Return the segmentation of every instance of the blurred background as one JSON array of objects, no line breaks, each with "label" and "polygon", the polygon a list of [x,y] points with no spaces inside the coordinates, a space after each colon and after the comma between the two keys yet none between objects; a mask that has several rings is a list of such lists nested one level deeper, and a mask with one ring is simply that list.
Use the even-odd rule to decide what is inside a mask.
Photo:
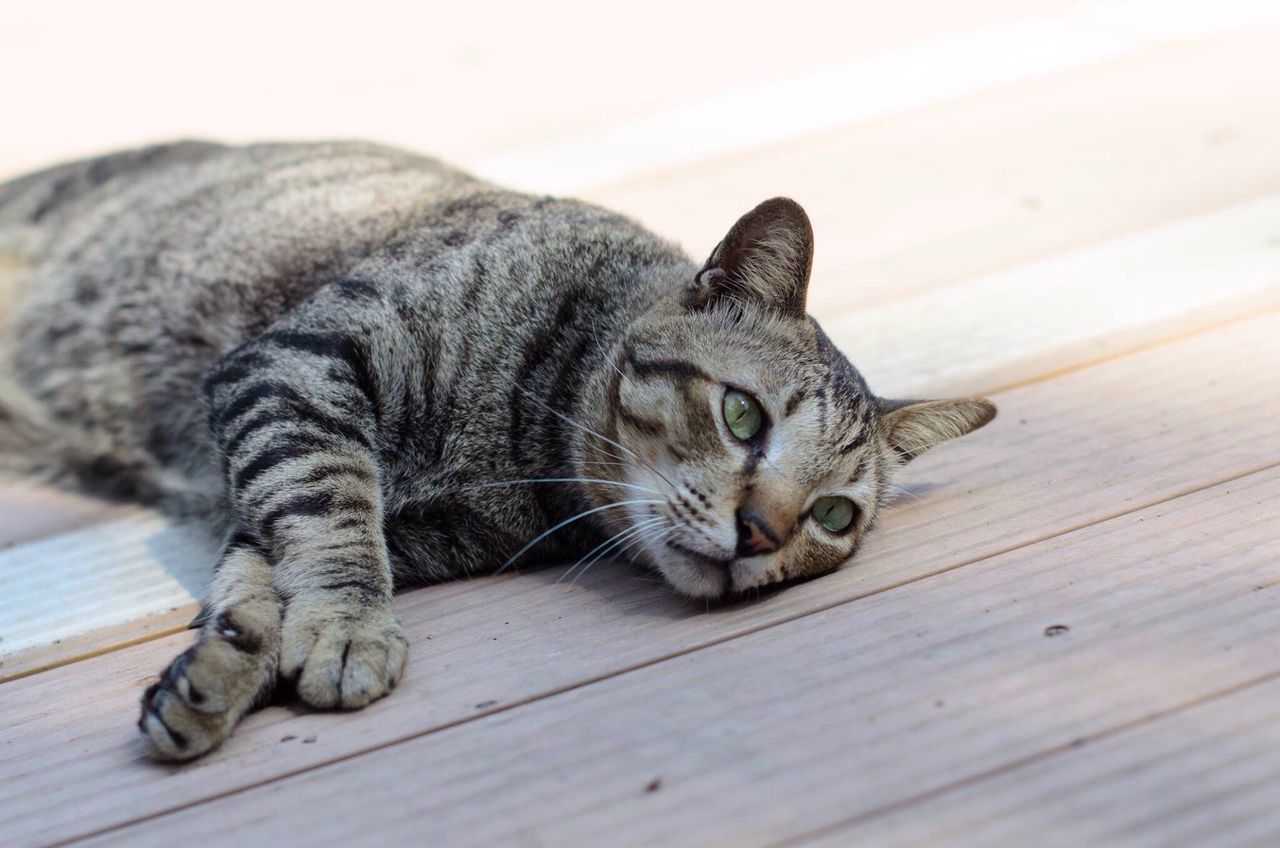
[{"label": "blurred background", "polygon": [[794,196],[810,210],[819,234],[813,303],[818,310],[870,304],[1027,258],[1266,193],[1280,184],[1278,4],[1272,0],[1102,0],[908,0],[904,2],[717,3],[658,0],[618,10],[595,2],[416,4],[376,0],[355,6],[233,0],[215,5],[127,1],[10,4],[0,31],[0,73],[5,81],[0,178],[71,156],[182,136],[231,140],[363,137],[429,152],[507,184],[534,191],[582,195],[630,213],[702,256],[740,212],[773,193]]}]

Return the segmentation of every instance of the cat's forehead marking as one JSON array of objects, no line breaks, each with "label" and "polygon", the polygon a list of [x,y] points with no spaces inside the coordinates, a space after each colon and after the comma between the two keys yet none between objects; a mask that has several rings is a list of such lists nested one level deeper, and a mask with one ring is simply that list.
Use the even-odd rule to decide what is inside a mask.
[{"label": "cat's forehead marking", "polygon": [[788,399],[784,408],[784,417],[788,417],[792,415],[808,395],[808,390],[802,387],[794,391]]}]

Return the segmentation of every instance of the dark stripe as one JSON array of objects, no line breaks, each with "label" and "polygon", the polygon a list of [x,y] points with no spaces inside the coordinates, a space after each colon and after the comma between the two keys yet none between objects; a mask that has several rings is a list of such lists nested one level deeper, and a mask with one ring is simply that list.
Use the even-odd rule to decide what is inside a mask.
[{"label": "dark stripe", "polygon": [[229,553],[234,550],[239,549],[246,549],[257,550],[260,545],[259,539],[247,530],[242,528],[237,528],[228,541],[227,547]]},{"label": "dark stripe", "polygon": [[373,447],[371,439],[361,427],[327,414],[314,404],[297,393],[290,391],[289,403],[301,422],[313,424],[326,433],[338,436],[372,451]]},{"label": "dark stripe", "polygon": [[819,421],[821,434],[825,437],[827,430],[827,425],[828,409],[827,405],[825,384],[816,389],[814,394],[819,403]]},{"label": "dark stripe", "polygon": [[784,416],[790,416],[804,399],[807,396],[805,390],[801,389],[796,391],[791,395],[786,404],[784,410]]},{"label": "dark stripe", "polygon": [[627,349],[626,354],[627,361],[633,371],[638,377],[645,378],[657,376],[683,380],[698,379],[710,382],[716,382],[711,376],[694,364],[685,360],[669,359],[641,360],[631,351]]},{"label": "dark stripe", "polygon": [[368,519],[364,517],[353,516],[348,518],[342,519],[332,524],[330,529],[337,530],[360,529],[365,529],[368,523]]},{"label": "dark stripe", "polygon": [[[362,428],[326,413],[289,386],[276,382],[264,382],[255,384],[244,390],[220,415],[217,427],[221,429],[231,424],[256,406],[259,402],[271,399],[281,400],[292,412],[294,419],[301,422],[313,424],[326,433],[338,436],[372,450],[372,443]],[[275,415],[279,424],[287,424],[289,419],[281,412],[264,412],[239,430],[224,447],[224,454],[234,455],[235,450],[256,426],[265,426],[271,423],[270,416]]]},{"label": "dark stripe", "polygon": [[284,519],[299,517],[312,517],[327,513],[332,509],[334,499],[331,492],[321,491],[297,496],[276,507],[262,517],[260,523],[262,536],[269,538],[273,537],[276,524]]},{"label": "dark stripe", "polygon": [[281,464],[316,452],[318,446],[308,440],[290,439],[285,442],[268,448],[259,453],[235,475],[233,482],[233,492],[243,492],[246,486],[262,474]]},{"label": "dark stripe", "polygon": [[353,477],[364,483],[372,485],[375,481],[373,475],[365,468],[354,464],[333,462],[335,463],[325,463],[314,468],[304,477],[296,481],[302,485],[311,485],[343,475]]},{"label": "dark stripe", "polygon": [[209,373],[205,378],[203,384],[203,391],[206,397],[211,397],[214,391],[220,386],[241,381],[264,365],[266,360],[258,353],[244,353]]},{"label": "dark stripe", "polygon": [[287,398],[294,393],[286,386],[273,382],[257,382],[236,395],[235,399],[218,413],[216,426],[220,429],[230,424],[254,407],[258,402],[268,398]]},{"label": "dark stripe", "polygon": [[838,448],[839,455],[846,455],[856,449],[865,445],[869,437],[870,428],[863,424],[858,433],[847,443]]},{"label": "dark stripe", "polygon": [[634,414],[623,405],[619,404],[616,408],[619,418],[634,429],[654,438],[661,438],[665,436],[665,426],[660,422],[645,418]]},{"label": "dark stripe", "polygon": [[367,580],[354,579],[324,584],[318,587],[323,590],[334,591],[338,591],[348,589],[359,589],[363,594],[374,596],[384,594],[382,587]]},{"label": "dark stripe", "polygon": [[380,300],[380,291],[373,283],[364,280],[354,279],[346,279],[334,284],[335,291],[342,297],[348,300]]},{"label": "dark stripe", "polygon": [[337,359],[345,363],[351,371],[352,381],[368,402],[375,419],[381,420],[382,413],[375,380],[369,365],[367,353],[361,344],[350,335],[343,333],[316,333],[297,331],[279,330],[265,334],[260,341],[288,349],[301,351],[323,357]]},{"label": "dark stripe", "polygon": [[291,419],[278,409],[270,409],[256,414],[243,424],[237,432],[228,440],[223,448],[223,454],[230,456],[234,456],[247,438],[257,431],[270,425],[286,423]]}]

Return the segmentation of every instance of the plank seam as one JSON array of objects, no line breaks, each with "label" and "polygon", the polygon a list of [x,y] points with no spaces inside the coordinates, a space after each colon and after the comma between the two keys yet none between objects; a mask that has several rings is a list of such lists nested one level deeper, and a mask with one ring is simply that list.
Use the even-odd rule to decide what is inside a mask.
[{"label": "plank seam", "polygon": [[1280,669],[1219,690],[1147,714],[1033,753],[917,794],[885,804],[827,825],[774,842],[767,843],[761,848],[792,848],[806,844],[817,838],[834,834],[867,821],[900,811],[920,803],[934,799],[1043,760],[1072,752],[1087,745],[1120,735],[1140,727],[1237,694],[1280,678]]},{"label": "plank seam", "polygon": [[[399,744],[520,708],[533,703],[581,689],[671,660],[697,653],[737,639],[807,618],[852,603],[924,581],[971,565],[1021,550],[1203,491],[1250,477],[1280,467],[1279,460],[1203,484],[1187,487],[1172,494],[1086,521],[1026,542],[1013,545],[939,569],[875,589],[856,596],[818,606],[787,618],[755,626],[584,680],[441,724],[425,730],[410,733],[354,751],[202,798],[193,802],[164,809],[50,844],[54,846],[70,845],[246,792],[286,779],[392,747]],[[1146,719],[1158,718],[1161,714],[1153,714]],[[1280,675],[1279,671],[1267,677]]]}]

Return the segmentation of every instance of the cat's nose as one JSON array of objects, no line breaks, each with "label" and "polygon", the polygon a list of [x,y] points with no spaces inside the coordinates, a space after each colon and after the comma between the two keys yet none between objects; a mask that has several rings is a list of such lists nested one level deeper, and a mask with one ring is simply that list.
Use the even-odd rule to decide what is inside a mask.
[{"label": "cat's nose", "polygon": [[739,507],[736,513],[737,537],[737,556],[753,556],[776,551],[781,545],[781,539],[778,533],[757,510],[749,506]]}]

